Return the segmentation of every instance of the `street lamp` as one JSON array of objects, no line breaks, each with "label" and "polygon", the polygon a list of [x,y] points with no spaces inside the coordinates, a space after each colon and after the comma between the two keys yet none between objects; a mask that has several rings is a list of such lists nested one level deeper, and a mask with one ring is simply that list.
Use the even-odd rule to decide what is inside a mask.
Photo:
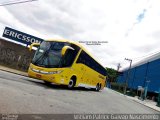
[{"label": "street lamp", "polygon": [[128,85],[129,75],[131,68],[132,63],[132,59],[125,58],[125,60],[129,61],[130,63],[130,65],[127,73],[127,77],[125,81],[125,83],[124,94],[126,94],[126,92]]}]

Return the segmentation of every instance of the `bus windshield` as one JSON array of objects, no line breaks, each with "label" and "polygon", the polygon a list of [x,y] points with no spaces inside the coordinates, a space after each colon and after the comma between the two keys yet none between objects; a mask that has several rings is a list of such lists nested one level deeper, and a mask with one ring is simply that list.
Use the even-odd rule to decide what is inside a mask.
[{"label": "bus windshield", "polygon": [[62,48],[68,43],[62,42],[58,42],[52,41],[54,42],[48,41],[43,41],[40,46],[37,50],[32,61],[33,64],[39,66],[49,68],[55,68],[59,67],[62,56],[61,57],[61,52]]}]

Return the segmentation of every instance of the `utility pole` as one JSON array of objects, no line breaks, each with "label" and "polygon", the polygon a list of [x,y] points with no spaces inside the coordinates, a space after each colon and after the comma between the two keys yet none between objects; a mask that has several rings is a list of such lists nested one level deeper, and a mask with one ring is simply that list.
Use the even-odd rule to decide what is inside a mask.
[{"label": "utility pole", "polygon": [[128,84],[129,76],[131,68],[132,63],[132,59],[125,58],[125,60],[129,61],[130,63],[130,65],[127,73],[127,77],[125,81],[125,84],[124,93],[125,95],[127,90]]},{"label": "utility pole", "polygon": [[118,63],[117,68],[117,73],[121,67],[120,63]]}]

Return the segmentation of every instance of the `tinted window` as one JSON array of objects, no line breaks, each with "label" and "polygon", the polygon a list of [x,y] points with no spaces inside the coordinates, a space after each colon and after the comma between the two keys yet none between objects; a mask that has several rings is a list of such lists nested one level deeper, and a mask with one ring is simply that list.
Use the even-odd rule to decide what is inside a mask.
[{"label": "tinted window", "polygon": [[103,75],[106,76],[106,69],[104,68],[91,57],[85,52],[82,50],[82,52],[81,52],[77,61],[77,63],[81,63],[84,64],[89,67],[93,69]]},{"label": "tinted window", "polygon": [[64,67],[70,67],[73,63],[75,59],[80,48],[77,46],[73,44],[68,45],[71,46],[73,49],[74,47],[74,50],[68,49],[66,52],[66,53],[61,62],[61,66]]}]

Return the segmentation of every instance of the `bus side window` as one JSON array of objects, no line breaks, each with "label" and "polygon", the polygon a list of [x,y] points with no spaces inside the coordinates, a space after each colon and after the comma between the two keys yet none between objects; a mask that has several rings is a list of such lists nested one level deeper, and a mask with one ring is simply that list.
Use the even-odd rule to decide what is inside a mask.
[{"label": "bus side window", "polygon": [[72,48],[73,46],[75,50],[68,49],[65,56],[64,57],[62,61],[62,67],[70,67],[74,61],[76,57],[79,50],[79,47],[77,47],[73,45],[71,45]]},{"label": "bus side window", "polygon": [[63,67],[67,67],[71,66],[71,65],[73,62],[74,54],[73,50],[68,49],[63,59],[62,64]]},{"label": "bus side window", "polygon": [[103,75],[106,75],[106,70],[104,68],[103,69],[99,63],[98,63],[93,59],[84,51],[82,49],[82,52],[81,52],[77,61],[77,63],[81,63],[91,68],[92,69],[93,69]]}]

